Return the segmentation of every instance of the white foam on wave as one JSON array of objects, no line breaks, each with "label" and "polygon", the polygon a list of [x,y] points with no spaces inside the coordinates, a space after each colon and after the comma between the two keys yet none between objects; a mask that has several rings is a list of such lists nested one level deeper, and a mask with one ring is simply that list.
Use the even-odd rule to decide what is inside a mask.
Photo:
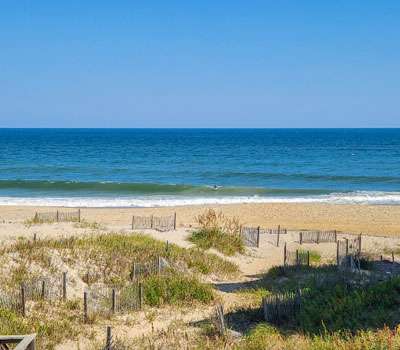
[{"label": "white foam on wave", "polygon": [[326,195],[281,197],[275,196],[268,197],[254,196],[218,197],[149,196],[143,197],[39,197],[0,197],[0,205],[41,206],[89,207],[152,207],[171,206],[194,205],[228,204],[249,203],[321,203],[344,204],[360,204],[379,205],[383,204],[400,205],[400,192],[388,192],[356,191],[358,192],[340,193],[334,193]]}]

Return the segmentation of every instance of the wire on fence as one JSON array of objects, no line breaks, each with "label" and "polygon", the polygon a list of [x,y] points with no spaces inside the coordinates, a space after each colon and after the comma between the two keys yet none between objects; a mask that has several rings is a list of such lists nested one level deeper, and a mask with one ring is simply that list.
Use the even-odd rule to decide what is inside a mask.
[{"label": "wire on fence", "polygon": [[131,280],[139,280],[148,276],[162,273],[172,268],[171,264],[163,257],[158,257],[158,258],[149,262],[145,263],[140,263],[134,262],[132,266],[131,276]]},{"label": "wire on fence", "polygon": [[292,319],[295,314],[300,310],[301,304],[301,293],[299,289],[295,292],[288,292],[265,296],[262,301],[262,306],[264,314],[264,317],[267,322],[279,324],[286,322]]},{"label": "wire on fence", "polygon": [[143,216],[132,216],[132,229],[154,229],[163,232],[169,231],[176,230],[176,212],[173,215],[161,217],[152,215],[147,217]]},{"label": "wire on fence", "polygon": [[310,264],[310,252],[308,251],[301,250],[289,251],[288,252],[286,244],[285,242],[283,253],[283,258],[284,266],[309,266]]},{"label": "wire on fence", "polygon": [[76,221],[80,222],[81,220],[81,212],[79,208],[78,211],[70,212],[64,212],[60,211],[52,212],[36,212],[34,217],[34,221],[39,222],[70,222],[68,221],[76,222]]},{"label": "wire on fence", "polygon": [[307,243],[316,243],[316,244],[328,242],[337,242],[337,232],[338,231],[335,230],[331,231],[303,231],[299,232],[299,240],[300,244]]},{"label": "wire on fence", "polygon": [[240,232],[243,242],[246,246],[253,247],[259,247],[260,237],[260,227],[241,227]]},{"label": "wire on fence", "polygon": [[103,286],[93,286],[85,290],[83,303],[84,307],[84,318],[86,322],[89,320],[99,316],[107,317],[112,314],[140,310],[143,303],[143,289],[141,283],[131,283],[128,285],[119,289],[115,289]]}]

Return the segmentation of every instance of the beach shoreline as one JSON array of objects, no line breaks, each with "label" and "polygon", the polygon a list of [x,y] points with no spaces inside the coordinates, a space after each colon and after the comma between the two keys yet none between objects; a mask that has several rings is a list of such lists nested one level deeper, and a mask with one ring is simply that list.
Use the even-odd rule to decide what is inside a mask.
[{"label": "beach shoreline", "polygon": [[[243,225],[267,227],[275,227],[279,225],[290,230],[335,230],[352,233],[360,233],[384,236],[395,236],[400,234],[400,206],[392,205],[358,205],[313,203],[245,203],[241,204],[193,205],[137,208],[139,207],[123,208],[110,207],[106,208],[81,208],[81,215],[84,220],[119,227],[129,227],[133,215],[169,215],[176,212],[177,216],[177,226],[182,227],[189,227],[195,224],[195,217],[208,208],[212,208],[218,211],[222,211],[225,215],[237,217]],[[46,212],[58,210],[73,211],[73,207],[15,206],[0,206],[0,222],[11,222],[22,223],[35,215],[36,212]]]}]

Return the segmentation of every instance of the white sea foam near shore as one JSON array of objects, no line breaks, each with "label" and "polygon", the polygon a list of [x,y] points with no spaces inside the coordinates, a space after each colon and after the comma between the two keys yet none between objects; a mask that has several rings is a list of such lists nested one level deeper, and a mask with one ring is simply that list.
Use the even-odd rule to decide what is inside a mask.
[{"label": "white sea foam near shore", "polygon": [[173,196],[114,197],[0,197],[0,205],[41,206],[89,207],[155,207],[172,206],[195,205],[228,204],[251,203],[320,203],[343,204],[390,205],[400,205],[400,192],[383,192],[359,191],[358,192],[334,193],[325,195],[305,196],[291,196],[284,197],[272,196],[268,197],[264,196],[257,196],[195,197]]}]

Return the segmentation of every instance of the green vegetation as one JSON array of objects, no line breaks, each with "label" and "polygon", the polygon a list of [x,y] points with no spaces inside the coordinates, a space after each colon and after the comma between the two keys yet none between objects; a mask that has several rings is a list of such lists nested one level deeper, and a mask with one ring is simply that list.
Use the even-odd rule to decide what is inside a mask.
[{"label": "green vegetation", "polygon": [[[212,285],[202,283],[198,278],[199,274],[212,274],[220,276],[232,276],[238,271],[236,266],[215,255],[205,253],[197,249],[185,249],[169,243],[167,251],[164,243],[140,234],[131,234],[127,235],[111,233],[78,238],[39,240],[35,242],[21,239],[11,245],[3,247],[0,252],[0,269],[7,267],[8,274],[0,275],[0,285],[7,291],[18,290],[20,283],[35,277],[50,275],[61,277],[61,272],[66,267],[76,271],[83,281],[88,268],[97,278],[91,282],[100,286],[123,287],[121,298],[127,300],[134,300],[137,292],[129,277],[133,262],[144,263],[163,255],[175,267],[165,272],[142,277],[144,304],[144,312],[152,312],[151,307],[210,304],[214,298]],[[104,316],[90,317],[90,327],[83,327],[82,300],[72,298],[65,302],[59,301],[37,300],[28,302],[28,309],[26,318],[13,311],[0,309],[0,334],[21,334],[34,332],[38,334],[38,348],[54,349],[55,345],[66,339],[76,339],[80,336],[87,336],[90,329],[101,324],[104,320]],[[134,288],[129,289],[130,284]]]},{"label": "green vegetation", "polygon": [[155,260],[160,256],[165,257],[170,262],[192,272],[207,275],[212,273],[221,278],[234,276],[238,271],[237,266],[213,254],[205,253],[197,249],[185,249],[172,244],[168,244],[168,252],[166,248],[166,244],[148,236],[140,234],[133,234],[127,235],[116,233],[111,233],[79,238],[39,240],[34,242],[23,239],[19,240],[11,246],[2,249],[3,253],[18,254],[18,263],[10,270],[13,277],[9,282],[21,282],[30,273],[28,268],[33,263],[40,266],[44,270],[48,271],[54,268],[51,257],[60,256],[64,263],[78,270],[83,278],[88,271],[102,279],[103,283],[110,286],[116,286],[126,283],[129,279],[132,269],[133,262],[140,263],[147,263]]},{"label": "green vegetation", "polygon": [[212,248],[214,248],[224,254],[230,256],[236,253],[242,253],[245,251],[243,241],[240,235],[240,226],[239,221],[235,218],[227,218],[221,213],[216,213],[213,209],[209,209],[197,217],[196,220],[200,227],[193,232],[189,240],[200,248],[206,250]]},{"label": "green vegetation", "polygon": [[90,222],[86,220],[83,219],[79,222],[75,222],[74,225],[75,228],[89,229],[96,230],[104,230],[105,228],[100,224],[96,222]]},{"label": "green vegetation", "polygon": [[212,248],[214,248],[224,254],[230,256],[236,253],[244,253],[244,246],[241,237],[238,235],[230,235],[225,233],[219,229],[213,228],[215,229],[201,229],[193,232],[190,238],[190,241],[195,244],[202,249],[206,250]]},{"label": "green vegetation", "polygon": [[400,321],[400,316],[398,312],[400,305],[400,278],[394,278],[394,279],[366,287],[354,287],[350,290],[346,284],[340,283],[320,287],[310,288],[309,294],[304,299],[300,313],[296,317],[297,323],[302,330],[308,333],[319,333],[337,331],[347,331],[354,332],[360,329],[376,329],[384,326],[395,327]]},{"label": "green vegetation", "polygon": [[319,264],[321,261],[321,256],[319,252],[313,250],[309,250],[310,258],[310,264]]},{"label": "green vegetation", "polygon": [[386,327],[380,330],[374,330],[361,331],[351,334],[345,332],[327,333],[322,335],[312,336],[307,336],[300,334],[283,334],[274,327],[264,323],[261,323],[253,328],[237,346],[233,347],[238,350],[280,349],[291,350],[345,350],[400,349],[400,328],[392,330]]},{"label": "green vegetation", "polygon": [[77,312],[68,308],[68,304],[63,305],[59,303],[51,306],[45,303],[41,303],[34,306],[26,318],[12,311],[0,308],[0,334],[4,335],[23,334],[37,333],[37,348],[50,350],[54,349],[59,342],[67,338],[75,338],[85,333],[76,321],[77,319]]},{"label": "green vegetation", "polygon": [[165,304],[181,305],[183,303],[191,303],[195,301],[203,303],[208,303],[213,300],[213,291],[211,285],[202,284],[195,278],[173,273],[165,275],[154,275],[147,278],[144,282],[144,293],[145,303],[151,306],[158,306]]}]

